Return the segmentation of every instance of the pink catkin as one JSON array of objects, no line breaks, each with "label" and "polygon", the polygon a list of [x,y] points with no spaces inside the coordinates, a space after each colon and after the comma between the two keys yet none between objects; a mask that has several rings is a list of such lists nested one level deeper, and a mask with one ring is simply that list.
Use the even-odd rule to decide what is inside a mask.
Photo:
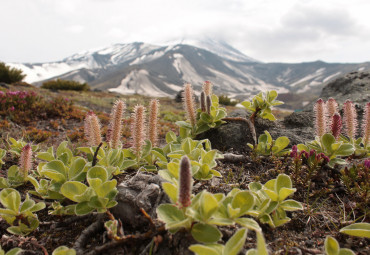
[{"label": "pink catkin", "polygon": [[206,96],[210,96],[212,93],[212,83],[209,81],[205,81],[203,84],[203,90]]},{"label": "pink catkin", "polygon": [[131,135],[132,133],[133,143],[132,148],[134,152],[138,159],[140,156],[141,150],[144,143],[145,135],[145,117],[144,119],[145,111],[145,107],[141,105],[137,105],[134,109],[132,116]]},{"label": "pink catkin", "polygon": [[179,184],[178,203],[179,201],[181,207],[187,207],[191,205],[191,201],[192,183],[192,177],[191,164],[189,159],[186,155],[181,158],[180,164],[179,177]]},{"label": "pink catkin", "polygon": [[154,147],[157,146],[158,138],[158,119],[159,105],[159,101],[156,99],[152,99],[150,102],[149,124],[149,139]]},{"label": "pink catkin", "polygon": [[327,128],[330,130],[332,122],[332,117],[335,113],[339,112],[339,110],[338,105],[335,99],[331,98],[330,97],[326,103],[327,115],[327,116],[329,120],[329,124]]},{"label": "pink catkin", "polygon": [[357,119],[357,113],[354,105],[350,100],[346,100],[343,106],[344,116],[344,121],[345,130],[347,135],[350,139],[354,139],[356,135],[357,131],[357,124],[358,126]]},{"label": "pink catkin", "polygon": [[115,104],[112,109],[111,117],[110,122],[108,129],[110,128],[111,130],[108,138],[110,143],[111,148],[116,149],[119,147],[120,143],[120,139],[122,127],[122,118],[124,111],[126,107],[124,102],[121,100],[117,100]]},{"label": "pink catkin", "polygon": [[91,131],[92,131],[90,119],[91,117],[91,112],[88,112],[84,120],[84,133],[85,137],[91,147],[90,141],[91,143]]},{"label": "pink catkin", "polygon": [[321,99],[318,99],[314,106],[315,118],[315,125],[316,135],[320,137],[325,134],[326,130],[326,109],[324,101],[320,98]]},{"label": "pink catkin", "polygon": [[28,172],[31,170],[32,166],[32,149],[29,143],[22,148],[20,159],[20,163],[19,161],[20,167],[20,172],[22,177],[25,178],[28,176]]},{"label": "pink catkin", "polygon": [[370,103],[369,101],[366,105],[364,113],[362,123],[363,121],[362,127],[363,143],[365,147],[366,148],[370,143]]},{"label": "pink catkin", "polygon": [[185,84],[184,91],[184,104],[185,110],[187,114],[189,120],[192,126],[195,126],[196,122],[196,118],[194,104],[193,90],[191,84]]},{"label": "pink catkin", "polygon": [[93,146],[97,146],[102,142],[101,131],[101,125],[99,120],[97,116],[93,112],[90,118],[90,121],[92,137]]},{"label": "pink catkin", "polygon": [[341,117],[339,113],[335,113],[331,118],[331,132],[333,136],[334,136],[337,141],[339,140],[339,137],[341,133],[342,127],[342,122]]}]

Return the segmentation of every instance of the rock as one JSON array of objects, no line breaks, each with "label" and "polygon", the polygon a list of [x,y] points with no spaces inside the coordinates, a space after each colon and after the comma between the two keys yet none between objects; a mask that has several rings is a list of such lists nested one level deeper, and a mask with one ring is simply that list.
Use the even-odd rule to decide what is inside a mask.
[{"label": "rock", "polygon": [[[255,127],[258,140],[259,135],[263,134],[265,130],[269,131],[273,139],[275,139],[281,136],[287,136],[290,140],[290,147],[297,144],[314,139],[313,118],[313,112],[299,112],[288,116],[282,121],[277,121],[273,122],[259,118],[256,119]],[[253,139],[247,123],[243,122],[232,122],[230,121],[216,129],[212,129],[199,135],[196,139],[210,139],[213,148],[224,152],[226,151],[243,152],[250,151],[250,149],[247,145],[247,143],[253,144]],[[230,117],[245,117],[247,112],[239,109],[229,114]]]},{"label": "rock", "polygon": [[[354,103],[360,105],[360,108],[363,108],[366,103],[370,101],[370,72],[352,72],[338,78],[334,80],[324,87],[319,97],[326,101],[331,97],[335,99],[341,108],[344,102],[348,99]],[[313,105],[316,102],[312,102],[304,108],[306,111],[312,111]]]},{"label": "rock", "polygon": [[117,188],[119,192],[116,198],[118,204],[111,210],[115,217],[121,219],[124,225],[128,225],[134,228],[142,227],[143,224],[147,224],[148,220],[143,215],[140,210],[142,207],[152,218],[156,218],[156,207],[160,204],[170,202],[167,196],[161,188],[161,183],[165,181],[158,175],[151,175],[146,173],[138,172],[135,176],[130,179],[119,184]]}]

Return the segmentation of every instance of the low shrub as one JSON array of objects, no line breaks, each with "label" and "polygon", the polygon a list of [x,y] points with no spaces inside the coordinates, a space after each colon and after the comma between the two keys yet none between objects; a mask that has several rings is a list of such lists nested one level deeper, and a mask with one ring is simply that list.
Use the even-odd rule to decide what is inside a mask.
[{"label": "low shrub", "polygon": [[2,82],[9,83],[9,84],[22,81],[25,77],[26,75],[22,73],[22,70],[16,68],[12,68],[9,66],[5,65],[5,63],[1,62],[0,63],[0,82]]},{"label": "low shrub", "polygon": [[53,90],[66,90],[85,91],[89,91],[90,89],[89,85],[86,83],[81,83],[76,81],[64,80],[58,79],[56,80],[48,81],[43,83],[41,87],[42,88]]},{"label": "low shrub", "polygon": [[236,100],[232,100],[226,95],[220,95],[219,98],[219,102],[221,105],[228,106],[234,106],[239,102]]}]

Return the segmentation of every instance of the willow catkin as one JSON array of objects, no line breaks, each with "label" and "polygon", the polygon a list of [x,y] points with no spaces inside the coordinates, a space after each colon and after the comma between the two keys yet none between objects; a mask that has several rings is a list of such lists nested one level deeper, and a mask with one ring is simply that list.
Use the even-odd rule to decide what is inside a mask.
[{"label": "willow catkin", "polygon": [[158,138],[158,120],[159,106],[159,102],[157,99],[153,99],[150,101],[149,123],[148,125],[149,129],[149,139],[154,147],[157,146]]},{"label": "willow catkin", "polygon": [[192,178],[191,163],[189,158],[186,155],[181,158],[180,164],[179,177],[179,184],[178,203],[179,201],[181,207],[187,207],[191,205],[191,201],[192,183]]},{"label": "willow catkin", "polygon": [[145,116],[145,107],[141,105],[137,105],[134,109],[132,116],[131,132],[133,140],[132,150],[139,159],[140,155],[145,138],[145,119],[144,114]]},{"label": "willow catkin", "polygon": [[109,141],[111,148],[116,149],[119,147],[122,127],[122,119],[124,111],[126,107],[124,102],[121,100],[117,100],[114,105],[112,109],[111,117],[110,122],[108,129],[109,132],[107,141],[108,140]]},{"label": "willow catkin", "polygon": [[326,131],[326,110],[325,103],[321,98],[319,99],[318,99],[314,106],[315,118],[315,127],[316,135],[320,137],[324,135]]},{"label": "willow catkin", "polygon": [[23,178],[25,178],[28,176],[28,172],[31,170],[32,166],[32,149],[30,144],[26,144],[22,149],[20,157],[19,166],[20,164],[20,173]]},{"label": "willow catkin", "polygon": [[345,130],[347,135],[350,139],[355,139],[355,138],[357,131],[357,124],[358,126],[357,119],[357,113],[354,105],[350,100],[346,100],[343,106],[344,118],[343,117],[344,121]]},{"label": "willow catkin", "polygon": [[194,99],[193,90],[191,84],[185,84],[184,91],[184,98],[183,96],[184,103],[184,107],[187,114],[189,120],[192,126],[195,126],[196,124],[195,106]]}]

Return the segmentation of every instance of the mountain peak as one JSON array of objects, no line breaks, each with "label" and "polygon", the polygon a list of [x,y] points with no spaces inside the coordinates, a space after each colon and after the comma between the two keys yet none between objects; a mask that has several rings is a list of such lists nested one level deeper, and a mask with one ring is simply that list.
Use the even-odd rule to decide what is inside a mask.
[{"label": "mountain peak", "polygon": [[189,45],[199,48],[207,50],[221,57],[232,61],[241,62],[261,62],[248,56],[231,46],[230,44],[223,40],[218,40],[214,38],[208,37],[204,37],[202,38],[181,38],[164,42],[163,45],[176,45],[180,44]]}]

